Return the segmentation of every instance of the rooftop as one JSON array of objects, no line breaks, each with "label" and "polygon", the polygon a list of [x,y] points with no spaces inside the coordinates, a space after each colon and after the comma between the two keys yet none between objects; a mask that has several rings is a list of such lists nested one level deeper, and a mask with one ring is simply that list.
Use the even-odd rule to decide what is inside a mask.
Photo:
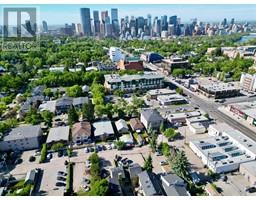
[{"label": "rooftop", "polygon": [[48,134],[47,140],[46,143],[48,143],[60,141],[68,141],[69,139],[69,126],[61,126],[59,127],[51,128]]},{"label": "rooftop", "polygon": [[171,90],[167,88],[162,88],[164,89],[159,89],[149,90],[147,93],[147,94],[152,95],[163,95],[172,94],[176,94],[176,91],[175,90]]},{"label": "rooftop", "polygon": [[202,87],[206,89],[207,90],[214,92],[226,91],[231,90],[240,90],[240,86],[239,82],[229,82],[227,83],[216,80],[215,80],[208,78],[200,78],[198,82],[200,87]]},{"label": "rooftop", "polygon": [[110,74],[104,75],[105,80],[108,82],[112,83],[125,81],[129,82],[130,81],[137,81],[143,79],[163,79],[164,77],[164,76],[152,73],[143,73],[145,74],[141,74],[127,75],[128,74],[121,76],[118,74]]},{"label": "rooftop", "polygon": [[110,134],[108,135],[114,134],[114,131],[112,126],[111,121],[101,121],[93,123],[93,127],[95,128],[94,132],[94,136],[100,136],[104,134]]},{"label": "rooftop", "polygon": [[155,109],[142,109],[141,111],[141,115],[148,121],[157,121],[162,120],[162,117],[159,112]]},{"label": "rooftop", "polygon": [[40,125],[37,125],[33,126],[23,126],[15,128],[14,128],[7,134],[3,137],[3,141],[8,141],[21,139],[37,137],[41,136],[41,134],[42,134]]}]

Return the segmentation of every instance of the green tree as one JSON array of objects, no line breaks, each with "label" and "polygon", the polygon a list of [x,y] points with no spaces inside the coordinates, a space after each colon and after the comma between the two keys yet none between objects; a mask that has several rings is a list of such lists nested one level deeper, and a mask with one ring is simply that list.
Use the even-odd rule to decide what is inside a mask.
[{"label": "green tree", "polygon": [[47,154],[47,145],[45,142],[42,146],[40,160],[39,162],[41,163],[45,162]]},{"label": "green tree", "polygon": [[71,107],[68,112],[68,121],[69,125],[71,125],[75,122],[77,122],[79,118],[78,114],[75,109],[74,107]]},{"label": "green tree", "polygon": [[45,88],[43,92],[45,96],[49,97],[53,97],[53,93],[50,88],[46,88],[46,90]]},{"label": "green tree", "polygon": [[190,165],[184,151],[178,151],[175,156],[172,160],[172,161],[171,165],[174,172],[179,176],[185,180],[189,180],[189,165]]},{"label": "green tree", "polygon": [[52,125],[53,113],[50,113],[52,112],[45,110],[47,111],[43,111],[40,113],[43,120],[48,126],[51,126]]},{"label": "green tree", "polygon": [[94,119],[94,106],[91,102],[90,100],[89,102],[83,105],[82,110],[82,115],[84,119],[85,117],[88,121],[92,122]]},{"label": "green tree", "polygon": [[124,142],[122,141],[118,141],[114,144],[116,144],[118,150],[124,150],[126,146]]},{"label": "green tree", "polygon": [[173,129],[171,128],[169,128],[164,131],[164,135],[169,139],[167,140],[172,140],[173,139],[177,136],[177,132]]},{"label": "green tree", "polygon": [[157,135],[154,131],[150,136],[150,140],[149,143],[151,148],[153,152],[155,152],[157,147]]},{"label": "green tree", "polygon": [[148,171],[152,172],[153,168],[152,159],[151,155],[150,155],[145,159],[143,169]]},{"label": "green tree", "polygon": [[82,89],[79,85],[74,85],[74,86],[67,88],[67,93],[69,97],[78,97],[82,96],[82,92],[83,94]]},{"label": "green tree", "polygon": [[106,179],[102,179],[98,181],[96,181],[92,184],[91,189],[88,194],[90,196],[106,196],[108,194],[109,188],[109,183]]},{"label": "green tree", "polygon": [[180,94],[181,96],[183,93],[183,89],[181,88],[176,88],[176,93]]}]

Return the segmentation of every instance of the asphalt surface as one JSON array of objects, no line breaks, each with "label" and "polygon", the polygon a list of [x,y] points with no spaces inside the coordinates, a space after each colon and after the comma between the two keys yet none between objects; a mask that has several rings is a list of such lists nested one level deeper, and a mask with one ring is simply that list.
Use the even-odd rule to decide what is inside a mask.
[{"label": "asphalt surface", "polygon": [[[224,122],[238,130],[247,136],[255,141],[256,141],[256,133],[250,129],[242,125],[236,121],[218,110],[218,107],[222,105],[222,104],[210,101],[208,101],[204,100],[197,96],[191,91],[183,86],[175,82],[175,81],[168,77],[165,77],[167,81],[177,86],[178,87],[182,88],[185,94],[190,96],[190,102],[203,110],[208,113],[211,117],[212,118],[218,121],[220,121]],[[233,102],[240,102],[247,100],[248,102],[248,98],[244,97],[246,98],[239,98],[238,101],[234,101],[233,99]],[[250,101],[255,100],[255,97],[251,97],[253,98],[250,98]]]}]

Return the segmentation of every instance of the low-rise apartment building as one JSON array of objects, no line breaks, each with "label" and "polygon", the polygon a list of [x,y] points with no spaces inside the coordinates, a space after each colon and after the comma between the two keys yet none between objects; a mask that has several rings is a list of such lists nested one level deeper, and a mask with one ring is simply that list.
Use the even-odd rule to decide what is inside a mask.
[{"label": "low-rise apartment building", "polygon": [[141,74],[129,75],[125,75],[121,76],[117,74],[110,74],[103,76],[105,77],[105,81],[104,85],[107,90],[111,92],[115,90],[120,90],[129,92],[130,91],[141,90],[150,89],[154,89],[163,87],[163,84],[164,76],[150,73],[151,74]]}]

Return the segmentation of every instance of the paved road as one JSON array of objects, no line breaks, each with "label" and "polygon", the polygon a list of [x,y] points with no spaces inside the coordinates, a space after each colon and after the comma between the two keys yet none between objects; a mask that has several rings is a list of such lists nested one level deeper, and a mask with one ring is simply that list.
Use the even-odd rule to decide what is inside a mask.
[{"label": "paved road", "polygon": [[[218,108],[220,105],[221,104],[212,101],[208,101],[204,100],[196,95],[191,91],[183,86],[177,83],[172,79],[170,77],[166,77],[166,81],[170,82],[175,85],[183,89],[183,90],[186,95],[190,95],[191,97],[190,99],[192,104],[196,105],[209,114],[213,119],[224,122],[228,124],[241,132],[249,137],[255,141],[256,141],[256,133],[250,129],[242,125],[223,113],[218,110]],[[253,100],[254,98],[255,97],[250,98]],[[241,99],[239,100],[243,101],[245,100]]]}]

